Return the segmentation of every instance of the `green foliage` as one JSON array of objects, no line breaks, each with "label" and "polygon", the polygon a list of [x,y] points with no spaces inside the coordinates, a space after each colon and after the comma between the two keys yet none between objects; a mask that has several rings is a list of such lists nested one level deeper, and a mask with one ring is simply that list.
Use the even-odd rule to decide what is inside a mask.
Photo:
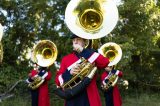
[{"label": "green foliage", "polygon": [[27,49],[30,48],[32,49],[34,44],[38,41],[44,39],[48,39],[54,42],[57,46],[59,54],[57,60],[60,61],[60,58],[69,50],[72,48],[67,46],[70,45],[70,40],[65,40],[69,38],[69,34],[68,30],[64,24],[64,14],[65,6],[67,5],[67,1],[63,1],[63,2],[58,0],[50,1],[45,0],[37,1],[21,1],[13,0],[9,1],[3,0],[0,3],[0,22],[5,26],[5,30],[4,35],[2,40],[4,51],[3,61],[0,67],[1,68],[0,72],[2,73],[1,80],[2,87],[7,87],[13,83],[21,77],[21,79],[23,79],[27,78],[27,74],[31,68],[29,64],[30,62],[31,61],[26,58]]},{"label": "green foliage", "polygon": [[[141,81],[148,84],[148,87],[154,85],[159,85],[159,81],[158,78],[160,75],[158,72],[159,68],[157,64],[159,60],[158,58],[154,58],[156,57],[155,52],[158,53],[159,55],[159,52],[157,52],[159,49],[157,44],[158,40],[154,38],[159,38],[159,34],[160,28],[159,26],[160,22],[159,15],[160,17],[160,8],[156,5],[155,4],[153,0],[143,0],[139,1],[135,0],[130,1],[126,0],[122,0],[123,4],[119,6],[120,20],[118,23],[117,27],[113,32],[113,36],[112,41],[116,42],[120,44],[122,48],[123,54],[122,60],[118,63],[118,68],[123,69],[125,76],[128,80],[137,81]],[[156,86],[158,90],[158,88],[160,87]]]},{"label": "green foliage", "polygon": [[[0,92],[3,92],[7,87],[7,89],[16,81],[20,79],[25,79],[27,76],[27,74],[31,68],[30,63],[32,62],[26,58],[27,51],[29,48],[32,49],[34,44],[38,41],[44,39],[48,39],[52,41],[56,44],[58,49],[58,53],[57,62],[60,62],[61,58],[68,53],[72,51],[72,43],[70,37],[71,33],[65,24],[64,19],[65,9],[69,1],[70,0],[41,0],[37,1],[33,0],[1,0],[0,5],[0,23],[5,26],[4,35],[2,41],[4,52],[3,61],[0,65]],[[124,74],[124,79],[128,79],[133,87],[140,81],[147,85],[147,87],[152,87],[152,85],[160,85],[160,75],[159,71],[160,69],[159,65],[160,57],[159,59],[160,51],[159,53],[160,41],[160,4],[159,0],[155,4],[155,0],[121,0],[121,4],[118,6],[119,12],[119,20],[117,25],[113,31],[108,35],[101,40],[102,44],[112,41],[120,45],[123,51],[123,55],[121,61],[117,64],[117,68],[122,70]],[[56,70],[53,65],[53,80],[55,75]],[[139,85],[137,86],[143,89],[144,86]],[[159,90],[160,86],[155,86]]]}]

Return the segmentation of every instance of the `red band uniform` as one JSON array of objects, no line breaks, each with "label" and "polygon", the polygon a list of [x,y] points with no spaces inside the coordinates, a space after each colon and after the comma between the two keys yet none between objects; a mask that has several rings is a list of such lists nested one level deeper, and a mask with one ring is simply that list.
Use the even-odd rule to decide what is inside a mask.
[{"label": "red band uniform", "polygon": [[[62,58],[61,65],[59,70],[56,75],[55,82],[57,85],[58,86],[62,85],[65,82],[71,79],[72,75],[71,76],[70,72],[69,72],[73,64],[79,61],[80,57],[84,57],[86,59],[91,63],[95,63],[96,67],[100,69],[104,68],[108,65],[109,61],[108,58],[103,57],[101,54],[95,52],[91,49],[85,49],[80,53],[75,52],[75,51],[68,55]],[[96,76],[94,76],[91,82],[87,88],[82,92],[78,95],[77,95],[71,99],[70,100],[66,100],[65,105],[66,106],[101,106],[101,102],[99,94],[96,83]]]},{"label": "red band uniform", "polygon": [[[41,86],[40,84],[40,87],[34,90],[31,90],[32,100],[32,106],[50,106],[50,100],[48,88],[48,82],[51,78],[51,72],[49,71],[45,71],[47,70],[46,67],[42,67],[40,70],[40,72],[39,72],[36,70],[31,70],[31,77],[34,77],[36,75],[43,76],[41,77],[45,76],[44,78],[45,80]],[[27,81],[29,83],[33,81],[30,77]]]},{"label": "red band uniform", "polygon": [[[104,94],[106,106],[122,106],[122,102],[119,90],[117,85],[115,85],[115,86],[108,89],[104,91]],[[101,76],[101,80],[102,84],[106,82],[107,81],[106,77],[110,74],[109,73],[108,71],[104,71],[106,72],[103,72]],[[111,73],[117,74],[119,77],[122,77],[122,71],[116,70],[112,70]]]}]

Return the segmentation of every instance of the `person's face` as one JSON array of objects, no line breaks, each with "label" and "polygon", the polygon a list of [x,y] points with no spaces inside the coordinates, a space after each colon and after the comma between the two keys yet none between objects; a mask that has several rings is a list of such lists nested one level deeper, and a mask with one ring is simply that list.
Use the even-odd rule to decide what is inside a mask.
[{"label": "person's face", "polygon": [[33,65],[34,69],[34,70],[38,70],[39,66],[36,64]]},{"label": "person's face", "polygon": [[[78,44],[79,45],[83,47],[85,46],[85,44],[84,39],[80,38],[74,38],[72,41],[73,45]],[[73,46],[73,47],[74,47],[75,46]]]},{"label": "person's face", "polygon": [[110,71],[112,70],[112,66],[109,66],[104,69],[109,72]]}]

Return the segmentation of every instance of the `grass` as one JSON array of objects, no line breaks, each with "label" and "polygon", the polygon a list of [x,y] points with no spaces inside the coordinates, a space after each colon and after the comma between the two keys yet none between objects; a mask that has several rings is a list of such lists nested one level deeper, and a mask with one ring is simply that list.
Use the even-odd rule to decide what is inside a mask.
[{"label": "grass", "polygon": [[149,94],[151,95],[146,94],[142,94],[138,97],[133,97],[127,96],[123,99],[123,103],[124,105],[122,106],[160,106],[159,96],[156,95],[158,94]]},{"label": "grass", "polygon": [[[145,93],[139,94],[135,93],[124,95],[124,93],[122,96],[123,106],[160,106],[160,100],[159,102],[160,94],[152,93],[153,94]],[[25,96],[20,96],[20,95],[7,99],[1,102],[0,101],[0,106],[31,106],[30,94],[29,96],[29,94]],[[63,106],[64,100],[61,99],[53,94],[50,95],[51,106]],[[101,97],[103,106],[105,106],[104,99],[102,95]]]}]

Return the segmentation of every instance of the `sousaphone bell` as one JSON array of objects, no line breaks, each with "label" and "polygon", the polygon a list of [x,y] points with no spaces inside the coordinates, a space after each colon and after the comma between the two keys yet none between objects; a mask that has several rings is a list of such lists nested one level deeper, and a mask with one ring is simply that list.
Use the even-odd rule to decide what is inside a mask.
[{"label": "sousaphone bell", "polygon": [[53,64],[57,57],[58,52],[57,49],[56,45],[52,42],[49,40],[42,40],[38,42],[34,47],[33,52],[32,61],[36,63],[40,66],[45,67],[47,67]]},{"label": "sousaphone bell", "polygon": [[[108,65],[108,66],[112,66],[112,68],[114,64],[115,66],[120,60],[122,56],[122,51],[119,45],[113,42],[110,42],[106,43],[100,47],[99,52],[99,53],[103,55],[103,56],[108,58],[110,62]],[[117,82],[119,78],[117,74],[112,72],[111,70],[108,75],[108,76],[105,77],[105,81],[104,79],[102,86],[101,84],[102,88],[102,89],[106,90],[110,88],[111,87],[115,86],[115,85]]]},{"label": "sousaphone bell", "polygon": [[103,44],[98,51],[100,54],[101,54],[105,57],[109,58],[110,64],[109,62],[108,66],[112,66],[117,64],[121,59],[122,55],[122,51],[121,47],[117,44],[113,42],[110,42]]},{"label": "sousaphone bell", "polygon": [[118,20],[118,10],[113,0],[71,0],[67,6],[65,13],[65,22],[68,28],[76,35],[85,39],[96,39],[104,37],[112,31],[116,25]]},{"label": "sousaphone bell", "polygon": [[[49,40],[42,40],[40,41],[34,46],[32,56],[31,58],[33,62],[38,64],[39,66],[44,67],[48,67],[52,65],[56,59],[57,57],[57,48],[55,44]],[[33,90],[38,88],[45,80],[43,77],[45,77],[47,74],[46,73],[42,76],[38,74],[40,73],[40,69],[39,71],[38,69],[39,73],[37,74],[33,77],[32,76],[32,80],[34,81],[30,82],[29,81],[30,78],[29,78],[26,80],[28,84],[28,87]]]}]

